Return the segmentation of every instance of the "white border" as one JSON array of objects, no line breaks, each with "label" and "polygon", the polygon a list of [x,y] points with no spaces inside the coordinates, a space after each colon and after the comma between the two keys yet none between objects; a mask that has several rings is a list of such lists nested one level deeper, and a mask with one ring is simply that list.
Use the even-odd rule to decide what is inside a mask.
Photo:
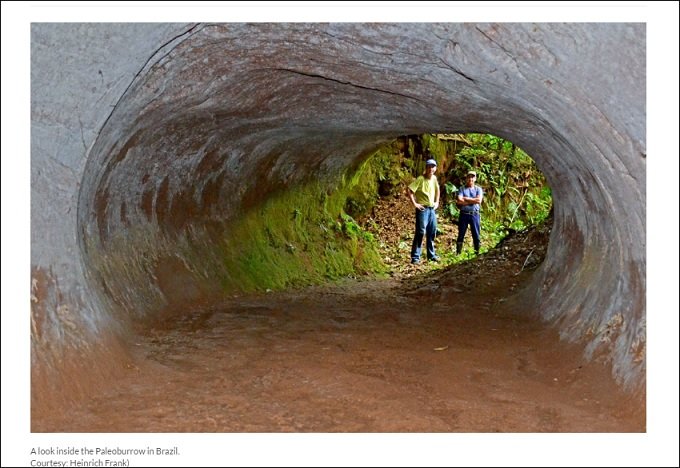
[{"label": "white border", "polygon": [[[512,2],[443,2],[374,4],[361,2],[299,2],[277,3],[229,2],[178,2],[161,8],[148,2],[112,6],[112,2],[48,2],[2,2],[2,466],[23,466],[29,461],[29,448],[40,445],[180,446],[182,456],[167,460],[166,466],[289,465],[305,466],[326,465],[419,465],[444,466],[515,465],[532,466],[577,465],[678,466],[678,410],[678,118],[678,6],[676,2]],[[465,434],[254,435],[250,434],[31,434],[29,426],[29,339],[28,335],[30,182],[29,155],[30,114],[30,22],[191,22],[206,21],[336,22],[468,22],[485,21],[596,22],[646,22],[648,51],[648,280],[648,434],[483,435]]]}]

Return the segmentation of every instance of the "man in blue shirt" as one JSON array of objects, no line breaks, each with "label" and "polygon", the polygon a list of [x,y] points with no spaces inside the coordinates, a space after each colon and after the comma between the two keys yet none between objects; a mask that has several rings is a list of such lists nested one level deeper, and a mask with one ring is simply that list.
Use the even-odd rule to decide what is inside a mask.
[{"label": "man in blue shirt", "polygon": [[462,250],[464,239],[468,226],[470,226],[472,235],[475,253],[479,254],[480,244],[480,205],[483,199],[483,189],[475,184],[477,173],[474,171],[468,171],[466,178],[466,185],[459,190],[456,203],[460,211],[459,219],[457,243],[456,244],[456,253],[460,254]]}]

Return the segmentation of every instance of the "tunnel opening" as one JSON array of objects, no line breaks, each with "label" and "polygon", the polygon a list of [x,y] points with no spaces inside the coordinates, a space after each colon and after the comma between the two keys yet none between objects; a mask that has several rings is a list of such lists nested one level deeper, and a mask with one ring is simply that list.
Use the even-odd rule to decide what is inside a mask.
[{"label": "tunnel opening", "polygon": [[[466,172],[473,170],[478,172],[477,184],[484,192],[484,201],[481,210],[480,253],[488,252],[510,235],[542,224],[552,213],[551,189],[532,158],[511,142],[489,134],[426,134],[399,137],[383,145],[366,159],[358,169],[357,183],[349,193],[344,211],[367,232],[375,237],[382,259],[388,266],[389,274],[394,275],[407,268],[414,234],[413,208],[406,194],[407,188],[423,171],[426,159],[433,158],[438,164],[436,174],[441,196],[437,212],[437,230],[434,242],[436,251],[441,254],[438,264],[422,264],[437,269],[475,258],[471,234],[464,236],[460,255],[456,248],[460,211],[457,202],[457,195],[466,182]],[[548,231],[552,228],[552,219],[546,221]],[[531,258],[532,267],[541,262]]]}]

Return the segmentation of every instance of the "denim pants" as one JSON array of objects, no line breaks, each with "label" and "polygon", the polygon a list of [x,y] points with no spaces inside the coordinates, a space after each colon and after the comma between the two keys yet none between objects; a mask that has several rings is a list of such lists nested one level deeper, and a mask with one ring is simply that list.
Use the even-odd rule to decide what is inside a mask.
[{"label": "denim pants", "polygon": [[437,227],[437,222],[435,210],[431,207],[427,207],[421,211],[417,209],[415,213],[416,221],[414,238],[411,251],[411,257],[412,261],[418,261],[420,260],[423,237],[426,234],[426,240],[427,258],[432,259],[436,257],[434,247],[434,243]]},{"label": "denim pants", "polygon": [[478,251],[480,247],[480,216],[478,210],[472,214],[461,211],[459,217],[459,226],[457,242],[461,244],[464,240],[468,225],[471,227],[471,232],[475,251]]}]

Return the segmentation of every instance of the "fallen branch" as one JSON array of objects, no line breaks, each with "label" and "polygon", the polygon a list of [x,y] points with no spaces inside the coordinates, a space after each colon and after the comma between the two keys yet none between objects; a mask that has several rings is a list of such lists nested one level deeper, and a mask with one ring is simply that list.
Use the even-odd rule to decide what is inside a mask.
[{"label": "fallen branch", "polygon": [[526,265],[534,250],[533,248],[529,253],[524,262],[519,272],[515,273],[515,276],[519,275],[524,269]]}]

